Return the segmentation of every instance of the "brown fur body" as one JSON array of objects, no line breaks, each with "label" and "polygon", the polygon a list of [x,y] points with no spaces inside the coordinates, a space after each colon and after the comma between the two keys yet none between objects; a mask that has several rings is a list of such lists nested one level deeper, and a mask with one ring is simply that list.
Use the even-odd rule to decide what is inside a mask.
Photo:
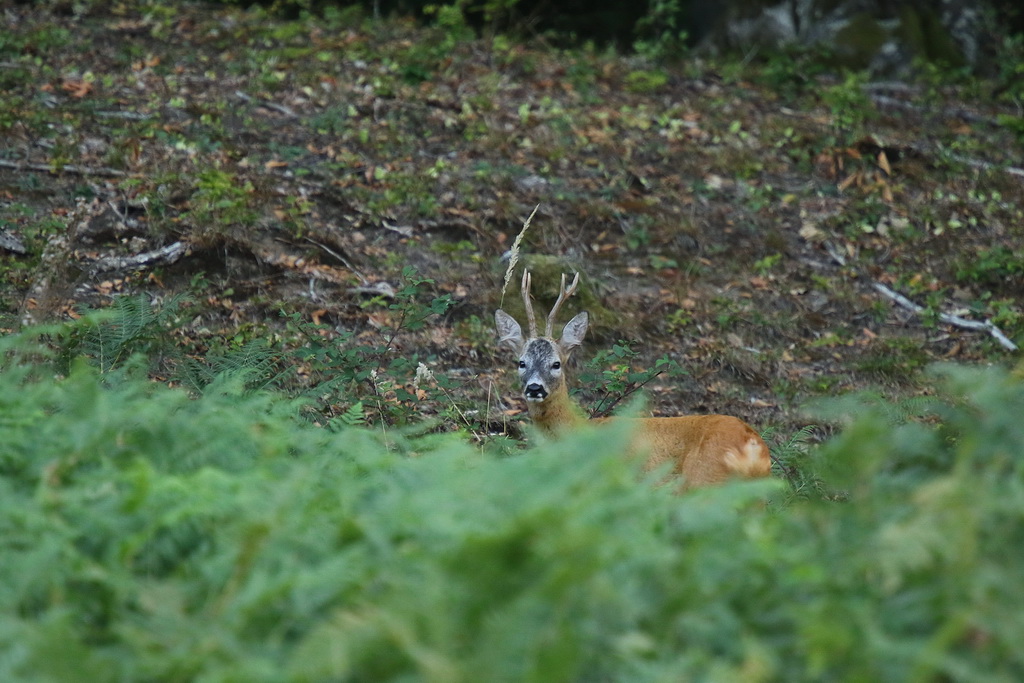
[{"label": "brown fur body", "polygon": [[[771,465],[768,447],[756,431],[740,419],[724,415],[635,418],[599,418],[588,421],[596,425],[627,421],[634,430],[630,450],[632,455],[645,458],[643,468],[645,472],[668,466],[670,476],[682,476],[686,489],[721,483],[734,478],[755,478],[769,476]],[[534,424],[551,436],[568,433],[587,420],[573,400],[568,396],[563,385],[543,402],[529,402],[529,413]]]},{"label": "brown fur body", "polygon": [[[634,428],[629,452],[636,457],[644,457],[644,471],[666,467],[672,476],[682,476],[685,488],[717,484],[733,478],[753,478],[769,476],[771,466],[769,449],[757,432],[739,418],[723,415],[648,418],[601,418],[591,421],[596,424],[627,419]],[[553,436],[570,432],[587,420],[568,393],[563,368],[571,351],[581,343],[588,326],[588,315],[583,311],[567,323],[558,342],[551,337],[553,319],[560,305],[575,288],[579,276],[566,291],[564,276],[559,299],[548,318],[548,329],[544,336],[538,336],[528,295],[529,277],[524,274],[523,293],[530,324],[530,334],[525,336],[518,323],[502,310],[495,313],[500,343],[512,345],[519,353],[519,372],[532,421],[541,430]]]}]

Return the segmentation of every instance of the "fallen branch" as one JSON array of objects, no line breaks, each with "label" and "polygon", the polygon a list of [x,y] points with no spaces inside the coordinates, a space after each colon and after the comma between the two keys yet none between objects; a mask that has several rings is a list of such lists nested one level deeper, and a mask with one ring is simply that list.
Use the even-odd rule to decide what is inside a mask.
[{"label": "fallen branch", "polygon": [[[988,320],[982,322],[970,320],[954,315],[939,312],[939,319],[948,324],[965,329],[987,331],[1006,349],[1012,351],[1019,350],[1017,345],[1006,336],[998,327]],[[880,283],[873,283],[874,289],[900,306],[919,314],[923,312],[925,308],[913,302],[901,294]]]},{"label": "fallen branch", "polygon": [[27,254],[27,250],[22,241],[17,236],[10,233],[5,230],[0,229],[0,248],[21,255]]},{"label": "fallen branch", "polygon": [[187,251],[188,247],[186,243],[179,241],[156,250],[125,257],[111,257],[98,259],[91,264],[93,272],[113,272],[134,269],[156,265],[174,263]]},{"label": "fallen branch", "polygon": [[[940,312],[939,319],[948,324],[965,329],[987,331],[1005,348],[1011,351],[1018,351],[1017,345],[1012,341],[994,324],[990,321],[979,322]],[[880,283],[871,283],[874,289],[900,306],[919,314],[925,310],[923,306],[916,304],[903,295]],[[826,241],[824,245],[828,253],[839,266],[846,266],[846,259],[835,245]]]},{"label": "fallen branch", "polygon": [[1024,177],[1024,168],[1009,166],[1004,166],[983,160],[967,157],[957,154],[950,153],[949,157],[955,161],[966,164],[970,167],[987,171],[994,170],[1000,170],[1012,175],[1020,177]]},{"label": "fallen branch", "polygon": [[[914,112],[923,115],[936,113],[933,107],[920,105],[893,97],[869,92],[869,97],[880,107]],[[957,118],[972,123],[979,123],[996,127],[1001,126],[997,119],[972,112],[962,108],[941,108],[938,113],[949,118]]]},{"label": "fallen branch", "polygon": [[260,106],[282,114],[290,118],[299,118],[298,114],[286,106],[267,100],[258,100],[239,90],[235,90],[235,96],[248,103],[253,103]]},{"label": "fallen branch", "polygon": [[363,285],[369,284],[369,280],[344,257],[344,256],[321,243],[306,236],[305,240],[319,247],[339,261],[353,273],[358,277]]},{"label": "fallen branch", "polygon": [[1020,177],[1024,177],[1024,168],[999,164],[958,154],[942,149],[929,149],[921,145],[912,143],[905,147],[927,158],[935,158],[945,152],[947,158],[958,163],[964,164],[972,168],[988,171],[1002,171],[1011,175]]},{"label": "fallen branch", "polygon": [[94,114],[101,118],[114,118],[137,121],[146,121],[152,119],[153,115],[129,111],[99,111]]},{"label": "fallen branch", "polygon": [[6,168],[21,171],[43,172],[52,174],[67,173],[105,177],[129,177],[130,174],[116,169],[104,167],[92,167],[69,164],[58,166],[49,164],[22,162],[17,162],[6,160],[0,160],[0,168]]}]

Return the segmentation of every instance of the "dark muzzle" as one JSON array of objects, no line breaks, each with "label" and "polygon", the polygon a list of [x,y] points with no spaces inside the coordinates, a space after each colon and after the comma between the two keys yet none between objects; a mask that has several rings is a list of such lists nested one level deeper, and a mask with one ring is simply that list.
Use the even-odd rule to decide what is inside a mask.
[{"label": "dark muzzle", "polygon": [[528,400],[542,400],[547,397],[548,393],[544,386],[538,383],[532,383],[525,386],[524,395]]}]

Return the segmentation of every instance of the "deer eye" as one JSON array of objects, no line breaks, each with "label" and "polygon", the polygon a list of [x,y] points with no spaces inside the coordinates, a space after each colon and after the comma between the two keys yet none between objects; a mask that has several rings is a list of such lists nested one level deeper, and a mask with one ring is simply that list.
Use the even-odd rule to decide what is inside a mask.
[{"label": "deer eye", "polygon": [[551,368],[555,370],[556,370],[560,369],[561,365],[561,363],[557,361],[552,364]]},{"label": "deer eye", "polygon": [[520,369],[524,369],[526,368],[526,364],[525,361],[521,360],[520,359],[518,366]]}]

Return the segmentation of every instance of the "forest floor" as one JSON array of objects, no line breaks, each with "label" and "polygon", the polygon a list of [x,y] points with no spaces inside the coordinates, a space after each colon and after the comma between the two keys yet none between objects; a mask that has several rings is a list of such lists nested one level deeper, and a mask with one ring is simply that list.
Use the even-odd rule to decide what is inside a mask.
[{"label": "forest floor", "polygon": [[[273,376],[286,389],[325,381],[334,361],[350,381],[316,394],[318,409],[330,417],[365,401],[368,420],[428,415],[481,432],[495,429],[495,414],[514,425],[522,414],[510,358],[494,346],[493,313],[500,305],[522,320],[517,271],[502,296],[508,251],[534,207],[538,208],[521,246],[542,317],[557,292],[559,273],[581,272],[581,292],[564,307],[563,321],[583,307],[592,312],[590,336],[578,354],[583,361],[608,348],[595,372],[650,369],[663,357],[683,370],[656,377],[644,387],[652,414],[727,412],[786,436],[811,421],[803,409],[818,398],[865,389],[899,400],[929,393],[924,368],[934,361],[1009,363],[1009,340],[1024,343],[1024,118],[1002,84],[926,68],[911,82],[885,82],[832,74],[810,54],[795,54],[741,63],[691,59],[668,67],[601,49],[564,50],[547,43],[475,38],[457,23],[426,29],[401,20],[371,21],[352,13],[286,22],[255,10],[152,5],[111,15],[59,16],[24,5],[4,8],[0,55],[0,327],[9,333],[27,322],[68,321],[123,294],[145,293],[157,308],[175,302],[153,377],[170,379],[185,358],[200,363],[263,343],[290,372]],[[593,407],[606,391],[596,374],[584,383],[583,404]],[[332,361],[294,356],[313,339]],[[949,323],[941,314],[994,325],[977,331]],[[917,312],[893,300],[899,293],[922,308]],[[440,382],[441,393],[419,391],[428,382]],[[421,362],[435,377],[413,377]]]}]

